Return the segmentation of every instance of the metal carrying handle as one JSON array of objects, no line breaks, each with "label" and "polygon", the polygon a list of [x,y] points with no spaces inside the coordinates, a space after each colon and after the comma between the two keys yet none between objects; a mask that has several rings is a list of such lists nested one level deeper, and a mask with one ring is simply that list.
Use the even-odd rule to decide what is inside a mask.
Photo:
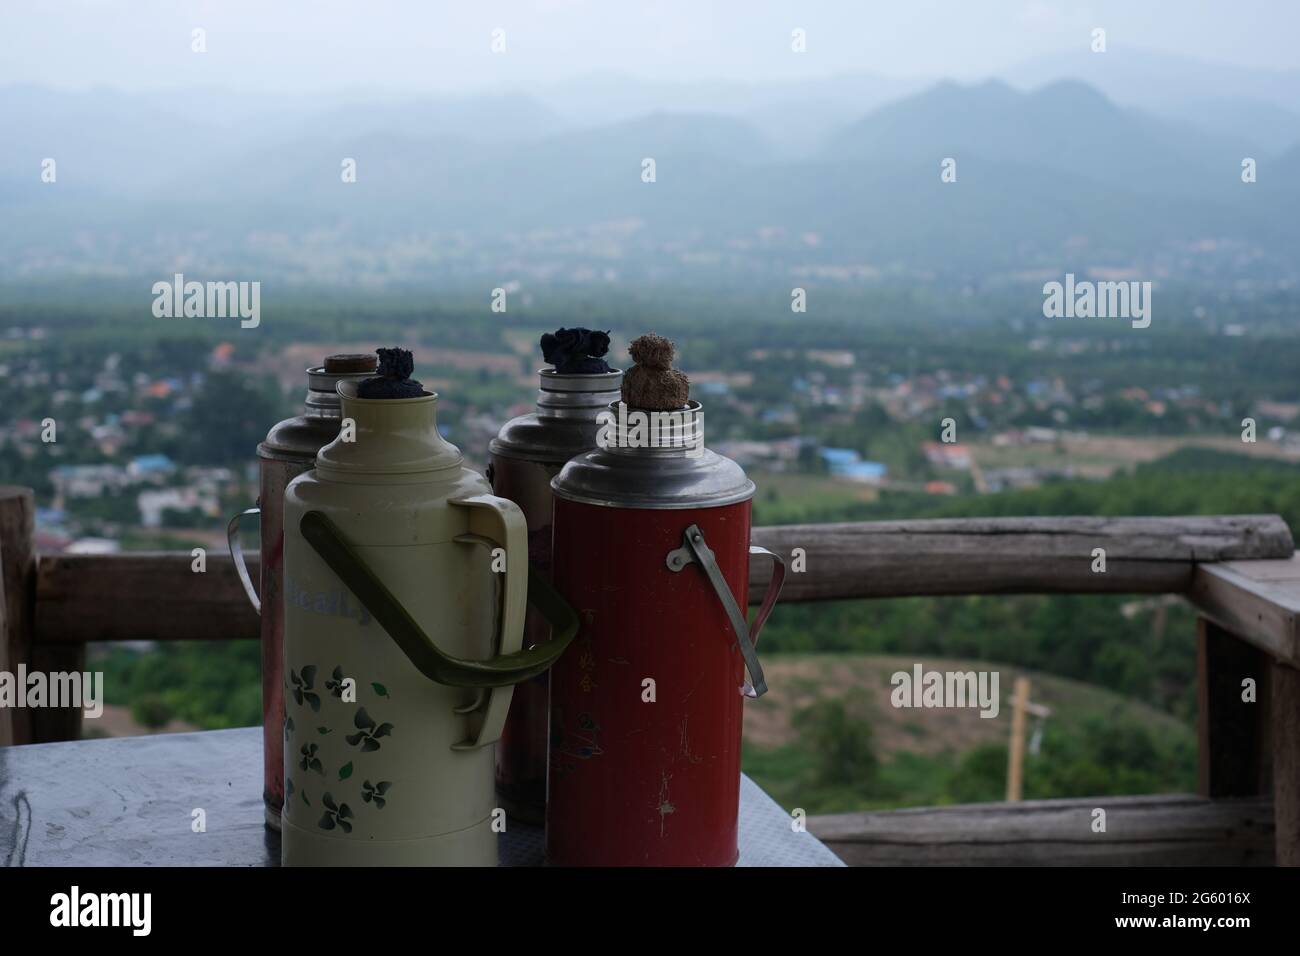
[{"label": "metal carrying handle", "polygon": [[779,556],[765,548],[754,546],[749,547],[749,555],[767,555],[774,561],[773,573],[759,611],[750,625],[746,625],[745,616],[735,599],[699,526],[692,524],[683,532],[683,546],[668,553],[666,563],[671,571],[678,572],[690,564],[698,562],[725,610],[734,632],[750,678],[741,689],[743,696],[756,699],[768,690],[756,649],[757,640],[782,588],[785,575],[785,564]]},{"label": "metal carrying handle", "polygon": [[229,550],[233,559],[238,577],[254,609],[260,616],[261,610],[261,601],[248,570],[239,535],[239,526],[242,519],[252,515],[260,515],[260,507],[252,507],[234,516],[228,524],[227,535]]},{"label": "metal carrying handle", "polygon": [[750,639],[756,648],[759,635],[777,600],[782,589],[786,573],[785,561],[777,554],[763,547],[751,545],[748,552],[752,556],[760,555],[770,557],[773,563],[772,574],[758,612],[750,628]]},{"label": "metal carrying handle", "polygon": [[552,625],[552,639],[533,648],[502,654],[487,660],[471,660],[454,657],[441,651],[341,534],[336,525],[321,512],[309,511],[302,518],[299,526],[305,540],[352,592],[420,672],[435,682],[455,687],[486,688],[512,686],[546,671],[568,646],[578,631],[578,615],[540,574],[527,574],[527,600]]}]

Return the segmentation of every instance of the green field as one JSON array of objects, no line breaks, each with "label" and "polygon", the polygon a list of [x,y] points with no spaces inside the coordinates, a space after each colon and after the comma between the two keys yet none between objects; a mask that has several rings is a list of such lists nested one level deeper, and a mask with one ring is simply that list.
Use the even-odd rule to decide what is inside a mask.
[{"label": "green field", "polygon": [[751,476],[758,487],[755,498],[754,511],[756,524],[772,524],[797,523],[810,506],[831,509],[843,508],[875,502],[880,493],[870,485],[825,476],[796,473],[781,473],[754,471]]}]

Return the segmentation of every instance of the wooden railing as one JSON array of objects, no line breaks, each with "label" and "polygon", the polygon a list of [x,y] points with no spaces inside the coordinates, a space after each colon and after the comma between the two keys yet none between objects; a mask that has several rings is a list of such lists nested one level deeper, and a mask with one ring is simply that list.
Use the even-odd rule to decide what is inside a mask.
[{"label": "wooden railing", "polygon": [[[1200,796],[1055,801],[811,818],[810,827],[850,862],[1033,862],[1041,856],[1061,862],[1276,862],[1300,865],[1300,605],[1300,570],[1291,533],[1279,516],[1156,518],[1002,518],[756,527],[753,541],[784,556],[791,567],[781,601],[1027,593],[1167,593],[1183,595],[1199,609],[1198,642]],[[4,590],[0,671],[24,661],[31,670],[82,670],[87,642],[255,639],[260,628],[226,554],[204,554],[201,573],[191,553],[37,556],[33,546],[33,500],[28,489],[0,488],[0,577]],[[0,711],[0,743],[70,739],[80,735],[80,711]],[[1117,806],[1123,824],[1110,839],[1091,839],[1080,807],[1094,803]],[[750,598],[758,600],[766,583],[766,562],[753,564]],[[1242,702],[1242,681],[1249,677],[1257,686],[1254,706]],[[1046,853],[1045,846],[1077,843],[1077,852]]]}]

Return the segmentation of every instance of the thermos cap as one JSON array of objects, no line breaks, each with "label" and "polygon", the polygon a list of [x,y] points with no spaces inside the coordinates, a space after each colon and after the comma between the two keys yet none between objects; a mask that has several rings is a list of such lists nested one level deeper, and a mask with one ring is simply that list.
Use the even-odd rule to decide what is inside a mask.
[{"label": "thermos cap", "polygon": [[377,367],[377,358],[375,354],[355,353],[353,354],[335,354],[326,357],[323,368],[324,372],[332,374],[364,372],[373,372]]},{"label": "thermos cap", "polygon": [[[319,449],[337,436],[340,422],[340,403],[336,388],[339,381],[362,378],[373,373],[376,362],[374,355],[366,356],[327,356],[324,364],[306,369],[307,391],[304,402],[305,414],[281,421],[271,428],[266,438],[258,447],[258,455],[264,459],[305,462],[309,468]],[[368,367],[362,367],[360,362],[355,370],[332,370],[331,360],[361,358],[368,362]]]},{"label": "thermos cap", "polygon": [[561,374],[550,368],[539,370],[539,387],[536,411],[515,418],[506,423],[489,445],[489,453],[496,457],[543,463],[557,468],[574,456],[595,447],[599,426],[595,418],[618,397],[623,371],[614,369],[607,373]]},{"label": "thermos cap", "polygon": [[564,393],[609,391],[619,389],[623,376],[623,370],[612,369],[608,372],[600,373],[561,373],[552,368],[539,369],[540,387],[543,392],[560,392]]},{"label": "thermos cap", "polygon": [[[553,494],[567,500],[609,507],[662,510],[722,507],[751,499],[756,487],[737,463],[702,446],[695,437],[700,435],[702,411],[699,402],[693,401],[683,409],[664,414],[671,434],[658,447],[625,445],[601,447],[571,459],[551,483]],[[641,412],[614,402],[608,408],[612,420],[606,426],[612,433],[619,429],[618,415]]]}]

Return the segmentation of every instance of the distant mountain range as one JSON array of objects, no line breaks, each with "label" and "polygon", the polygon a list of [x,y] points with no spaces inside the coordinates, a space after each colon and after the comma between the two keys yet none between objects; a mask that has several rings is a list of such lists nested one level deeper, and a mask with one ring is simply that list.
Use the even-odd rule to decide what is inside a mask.
[{"label": "distant mountain range", "polygon": [[[314,281],[411,280],[462,271],[523,270],[544,262],[551,275],[705,272],[871,278],[926,276],[980,283],[1044,271],[1136,270],[1149,278],[1294,280],[1299,272],[1296,173],[1300,159],[1300,84],[1288,73],[1257,84],[1225,82],[1197,116],[1172,86],[1147,85],[1143,104],[1106,95],[1105,84],[1049,77],[1058,64],[1027,65],[1007,82],[919,84],[860,76],[770,89],[721,84],[698,91],[626,81],[473,98],[381,100],[357,96],[323,102],[210,93],[180,96],[56,92],[32,87],[1,88],[0,197],[0,278],[56,277],[63,272],[162,275],[187,262],[191,269],[270,272]],[[41,160],[57,160],[57,184],[41,183]],[[1245,157],[1258,162],[1258,183],[1240,181]],[[357,160],[357,182],[340,181],[345,157]],[[955,159],[956,182],[941,182],[941,163]],[[654,158],[655,182],[642,181],[645,158]],[[1116,56],[1116,71],[1147,68]],[[1207,84],[1186,79],[1189,96]]]},{"label": "distant mountain range", "polygon": [[1010,70],[1004,78],[1019,89],[1037,88],[1062,79],[1074,79],[1088,83],[1113,101],[1197,126],[1211,132],[1235,136],[1256,150],[1273,153],[1295,143],[1300,120],[1300,70],[1274,71],[1205,63],[1194,59],[1113,44],[1104,54],[1081,51],[1028,61]]}]

